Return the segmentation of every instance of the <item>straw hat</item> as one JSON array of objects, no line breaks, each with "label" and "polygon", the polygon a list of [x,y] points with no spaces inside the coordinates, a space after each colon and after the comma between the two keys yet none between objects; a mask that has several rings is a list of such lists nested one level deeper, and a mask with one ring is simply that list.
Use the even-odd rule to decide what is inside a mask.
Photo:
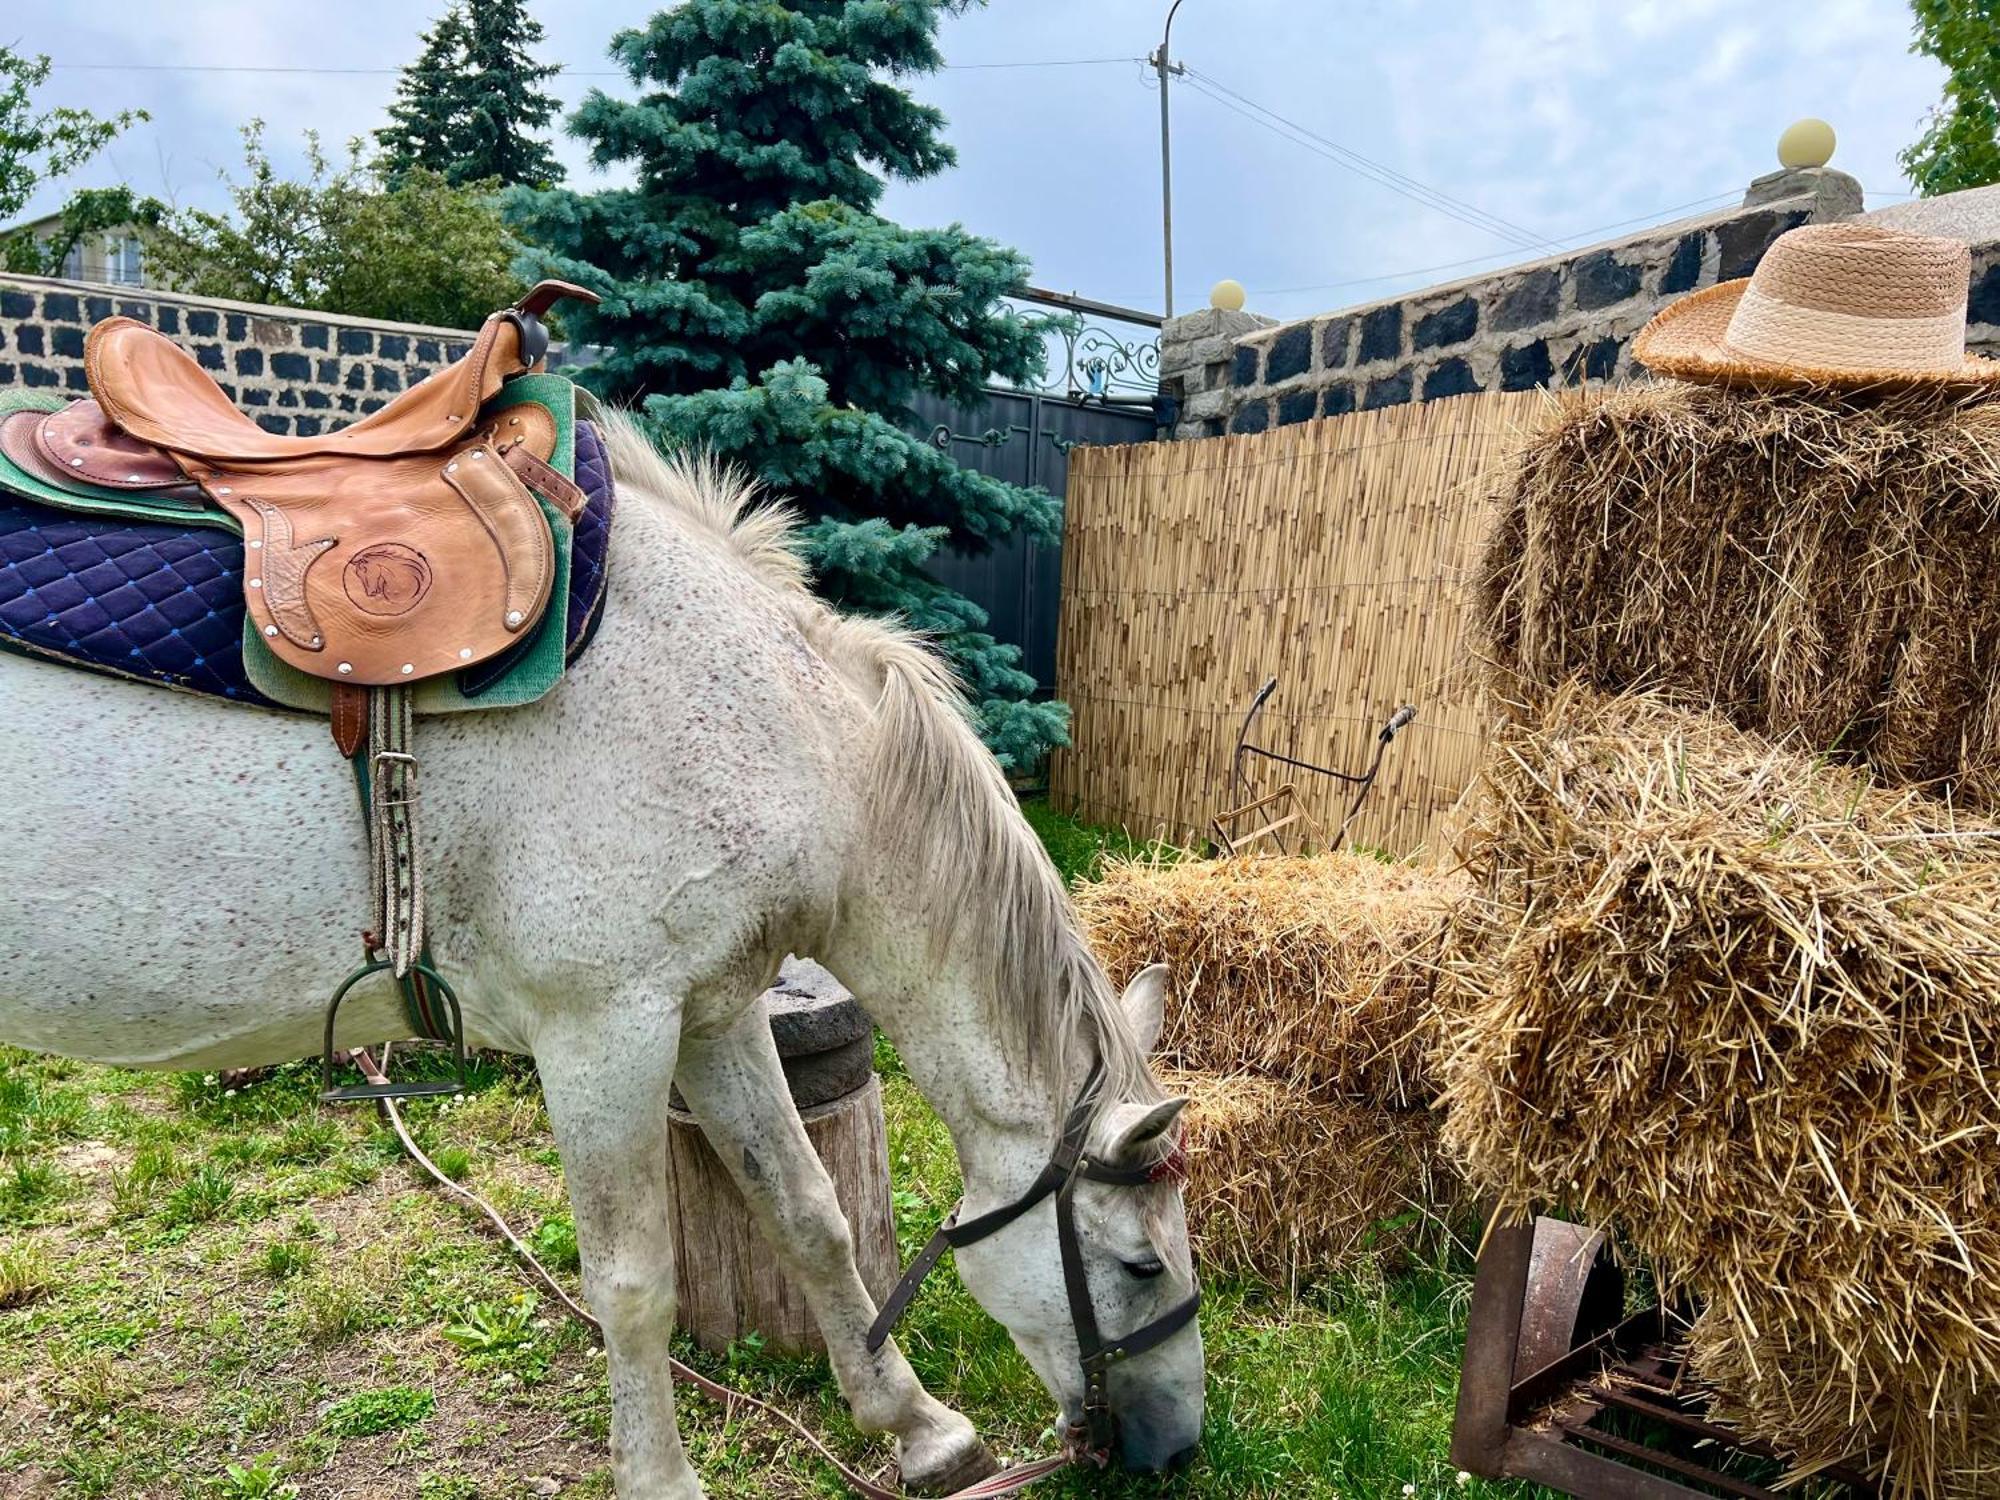
[{"label": "straw hat", "polygon": [[1752,276],[1691,293],[1661,310],[1636,337],[1632,356],[1654,372],[1694,382],[1853,387],[1880,385],[1985,386],[2000,383],[2000,362],[1966,354],[1965,335],[1970,258],[1967,244],[1858,223],[1831,223],[1796,227],[1771,243]]}]

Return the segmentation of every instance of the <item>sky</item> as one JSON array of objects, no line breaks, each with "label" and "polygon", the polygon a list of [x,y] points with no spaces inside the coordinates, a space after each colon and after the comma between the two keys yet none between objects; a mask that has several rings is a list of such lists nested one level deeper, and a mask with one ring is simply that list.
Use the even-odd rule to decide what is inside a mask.
[{"label": "sky", "polygon": [[[1840,139],[1832,164],[1859,177],[1875,208],[1909,195],[1896,159],[1941,94],[1942,69],[1907,50],[1912,23],[1901,0],[1283,0],[1181,0],[1170,55],[1190,71],[1170,84],[1177,313],[1201,307],[1219,277],[1242,281],[1252,310],[1292,319],[1467,275],[1733,202],[1753,177],[1776,167],[1775,141],[1786,124],[1807,114],[1830,120]],[[945,112],[958,166],[929,182],[890,185],[883,211],[908,224],[956,222],[1027,252],[1037,284],[1156,313],[1162,306],[1159,85],[1140,60],[1156,46],[1170,0],[993,0],[943,25],[944,70],[909,85]],[[0,42],[52,58],[57,69],[37,102],[151,114],[66,187],[121,181],[185,206],[220,207],[243,122],[260,116],[279,164],[296,165],[305,129],[335,144],[383,124],[395,77],[444,1],[10,0],[0,7]],[[533,8],[549,33],[540,55],[567,68],[552,89],[569,106],[592,88],[629,92],[604,55],[610,37],[658,7],[614,0],[545,0]],[[592,182],[579,142],[562,138],[557,149],[580,185]],[[45,191],[31,212],[56,208],[63,193]]]}]

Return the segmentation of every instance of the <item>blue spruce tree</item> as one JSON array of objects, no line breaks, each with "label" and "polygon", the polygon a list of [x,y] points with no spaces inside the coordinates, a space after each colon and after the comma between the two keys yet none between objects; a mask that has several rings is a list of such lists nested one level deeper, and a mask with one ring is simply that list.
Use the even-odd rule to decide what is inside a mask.
[{"label": "blue spruce tree", "polygon": [[669,446],[704,445],[759,476],[811,517],[803,540],[822,593],[848,610],[897,615],[935,639],[955,662],[986,741],[1009,769],[1029,769],[1067,736],[1064,706],[1037,701],[1016,649],[991,637],[983,610],[928,576],[923,565],[943,545],[980,549],[1021,530],[1052,540],[1060,529],[1057,499],[970,471],[899,426],[916,391],[970,402],[989,379],[1028,380],[1042,367],[1042,333],[1000,300],[1026,281],[1024,257],[961,228],[906,230],[875,213],[887,177],[923,179],[953,164],[939,111],[913,100],[894,80],[938,69],[937,21],[965,0],[688,0],[611,43],[641,95],[630,102],[593,92],[568,122],[600,167],[627,165],[636,185],[593,193],[516,190],[508,199],[510,217],[533,251],[533,272],[581,282],[602,293],[601,307],[564,313],[571,335],[608,351],[584,378],[610,399],[639,404],[656,437]]}]

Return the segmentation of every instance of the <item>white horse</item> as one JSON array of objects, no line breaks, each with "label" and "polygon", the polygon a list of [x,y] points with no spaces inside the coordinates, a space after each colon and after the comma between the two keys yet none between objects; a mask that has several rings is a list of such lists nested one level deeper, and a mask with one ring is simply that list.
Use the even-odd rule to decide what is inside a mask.
[{"label": "white horse", "polygon": [[[817,957],[863,998],[950,1129],[964,1172],[967,1216],[1010,1202],[1038,1178],[1082,1081],[1101,1067],[1087,1150],[1102,1164],[1155,1160],[1183,1101],[1165,1099],[1147,1067],[1166,984],[1151,970],[1117,998],[1079,933],[1064,889],[932,656],[885,626],[837,617],[807,593],[780,514],[751,510],[749,488],[709,468],[663,461],[631,424],[609,415],[603,429],[621,488],[602,631],[569,680],[534,707],[425,720],[418,733],[430,938],[441,969],[461,994],[469,1043],[534,1056],[573,1200],[588,1298],[604,1329],[613,1399],[612,1465],[623,1500],[701,1495],[676,1429],[668,1361],[675,1285],[665,1179],[668,1085],[677,1079],[787,1272],[804,1289],[859,1429],[894,1434],[906,1483],[935,1490],[979,1476],[992,1462],[967,1419],[926,1393],[893,1342],[867,1351],[873,1307],[830,1183],[791,1105],[759,998],[788,950]],[[363,842],[348,771],[320,720],[238,707],[12,656],[0,656],[0,779],[8,786],[14,870],[0,889],[0,1041],[127,1068],[218,1069],[316,1055],[326,996],[355,959],[368,891]],[[1111,1339],[1142,1327],[1188,1295],[1193,1273],[1178,1189],[1083,1182],[1072,1202],[1096,1322]],[[1051,1199],[957,1257],[960,1275],[1074,1421],[1084,1392]],[[1192,1453],[1204,1410],[1201,1339],[1193,1325],[1112,1371],[1109,1390],[1127,1464],[1160,1468]],[[344,1005],[338,1044],[357,1047],[409,1032],[386,985]]]}]

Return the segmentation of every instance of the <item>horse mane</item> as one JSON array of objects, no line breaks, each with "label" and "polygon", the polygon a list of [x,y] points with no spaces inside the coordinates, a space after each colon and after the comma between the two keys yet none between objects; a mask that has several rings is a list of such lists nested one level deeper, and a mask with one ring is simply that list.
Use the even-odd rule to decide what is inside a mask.
[{"label": "horse mane", "polygon": [[1163,1095],[1107,977],[1084,937],[1063,879],[1023,816],[1003,773],[974,730],[959,683],[943,660],[917,635],[885,620],[839,614],[809,592],[810,574],[795,546],[796,513],[762,502],[758,483],[707,453],[662,455],[630,415],[602,408],[595,414],[616,479],[653,498],[674,520],[711,539],[778,594],[805,639],[845,678],[873,696],[871,747],[863,777],[864,803],[879,856],[906,860],[930,893],[928,941],[937,955],[963,943],[1004,1030],[1011,1031],[1032,1069],[1045,1064],[1064,1099],[1081,1083],[1068,1070],[1081,1042],[1102,1061],[1099,1099],[1154,1102]]}]

